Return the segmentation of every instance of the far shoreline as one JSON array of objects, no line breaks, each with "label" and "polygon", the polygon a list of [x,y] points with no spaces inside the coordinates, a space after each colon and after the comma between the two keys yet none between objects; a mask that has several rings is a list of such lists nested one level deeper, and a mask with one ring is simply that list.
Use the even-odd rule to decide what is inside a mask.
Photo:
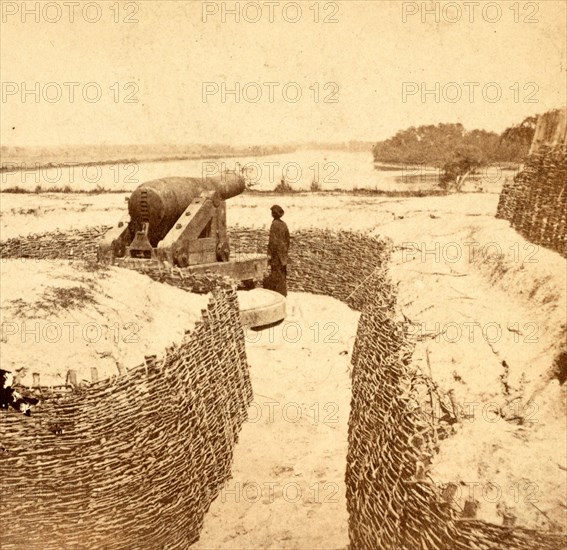
[{"label": "far shoreline", "polygon": [[[55,162],[54,161],[29,163],[2,162],[0,169],[0,173],[15,173],[23,171],[75,167],[82,167],[99,166],[119,164],[137,164],[180,161],[191,160],[200,160],[226,158],[236,158],[243,155],[232,153],[226,154],[217,154],[203,155],[199,154],[191,155],[181,155],[151,158],[147,159],[126,158],[122,158],[103,160],[99,161]],[[254,156],[267,156],[273,154],[266,152]]]}]

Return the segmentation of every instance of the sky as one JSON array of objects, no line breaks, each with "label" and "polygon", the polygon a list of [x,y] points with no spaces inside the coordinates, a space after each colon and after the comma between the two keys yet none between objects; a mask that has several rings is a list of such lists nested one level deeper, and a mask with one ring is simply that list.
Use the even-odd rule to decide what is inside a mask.
[{"label": "sky", "polygon": [[2,96],[0,119],[1,145],[224,143],[235,145],[287,143],[305,141],[336,142],[350,140],[377,141],[409,126],[460,121],[467,129],[482,128],[499,132],[529,116],[566,104],[566,1],[547,0],[538,2],[407,2],[403,1],[289,2],[215,2],[142,0],[137,2],[2,2],[0,45]]}]

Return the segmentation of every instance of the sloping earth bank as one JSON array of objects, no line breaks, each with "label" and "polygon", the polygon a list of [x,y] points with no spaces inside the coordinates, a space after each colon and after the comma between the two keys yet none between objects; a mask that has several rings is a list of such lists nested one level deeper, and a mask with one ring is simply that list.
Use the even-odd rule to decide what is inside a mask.
[{"label": "sloping earth bank", "polygon": [[19,383],[25,386],[34,386],[34,373],[39,376],[36,382],[43,386],[58,386],[69,382],[69,370],[75,371],[77,384],[93,382],[91,367],[96,366],[98,379],[118,376],[120,367],[127,370],[143,363],[145,356],[161,355],[167,347],[181,342],[187,330],[192,328],[207,304],[207,297],[188,293],[174,287],[163,285],[133,271],[116,268],[97,270],[79,263],[59,261],[14,260],[2,260],[0,268],[1,294],[0,312],[2,349],[2,369],[12,372]]}]

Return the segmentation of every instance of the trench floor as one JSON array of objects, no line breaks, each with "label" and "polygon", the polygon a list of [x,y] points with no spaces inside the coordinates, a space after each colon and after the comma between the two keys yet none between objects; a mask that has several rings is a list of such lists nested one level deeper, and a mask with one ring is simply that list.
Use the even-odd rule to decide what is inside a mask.
[{"label": "trench floor", "polygon": [[200,549],[345,549],[348,543],[348,531],[344,477],[346,465],[348,420],[350,404],[350,361],[359,314],[334,298],[291,292],[287,300],[287,317],[283,324],[258,332],[246,332],[247,351],[254,394],[253,402],[249,409],[249,420],[244,425],[234,452],[233,477],[214,502],[206,516],[200,540],[191,548]]}]

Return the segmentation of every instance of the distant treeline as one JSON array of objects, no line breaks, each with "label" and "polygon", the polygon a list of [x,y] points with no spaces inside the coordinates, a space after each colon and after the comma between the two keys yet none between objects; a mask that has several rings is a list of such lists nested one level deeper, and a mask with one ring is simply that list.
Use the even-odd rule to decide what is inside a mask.
[{"label": "distant treeline", "polygon": [[474,172],[476,168],[493,164],[521,163],[528,153],[535,129],[537,117],[528,117],[520,124],[510,127],[500,134],[483,130],[466,131],[461,123],[449,124],[427,125],[409,128],[399,132],[393,137],[375,144],[373,148],[374,162],[397,164],[424,165],[442,169],[443,173],[440,183],[443,187],[460,186],[468,174]]},{"label": "distant treeline", "polygon": [[349,140],[351,141],[323,143],[325,142],[307,142],[300,144],[297,148],[302,150],[309,149],[314,149],[335,150],[353,152],[368,152],[372,150],[374,142],[357,140]]},{"label": "distant treeline", "polygon": [[43,147],[35,146],[0,146],[0,171],[7,171],[70,165],[85,165],[148,162],[228,157],[259,156],[297,151],[297,145],[283,145],[247,146],[237,147],[221,144],[165,145],[149,145],[103,145],[47,146]]}]

